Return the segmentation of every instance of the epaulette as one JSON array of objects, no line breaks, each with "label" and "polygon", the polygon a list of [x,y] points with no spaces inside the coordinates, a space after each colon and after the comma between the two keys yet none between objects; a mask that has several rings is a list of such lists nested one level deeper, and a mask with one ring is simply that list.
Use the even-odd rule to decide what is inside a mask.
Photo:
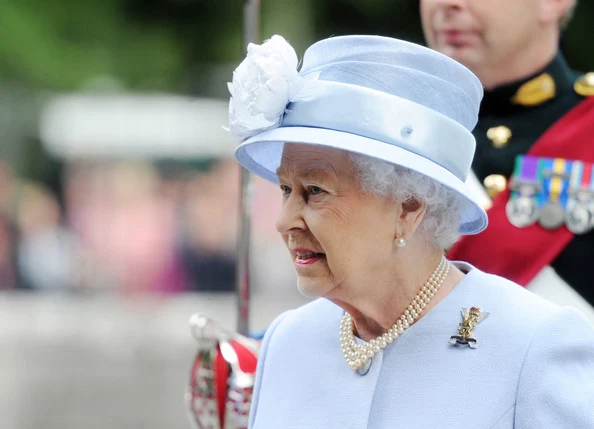
[{"label": "epaulette", "polygon": [[574,89],[576,93],[580,95],[585,97],[594,95],[594,72],[590,72],[585,74],[576,80],[574,84]]}]

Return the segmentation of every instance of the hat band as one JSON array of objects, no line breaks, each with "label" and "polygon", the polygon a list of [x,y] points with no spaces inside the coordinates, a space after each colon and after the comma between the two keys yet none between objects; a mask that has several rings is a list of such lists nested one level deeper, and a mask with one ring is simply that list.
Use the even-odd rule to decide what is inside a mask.
[{"label": "hat band", "polygon": [[307,92],[315,95],[289,104],[280,127],[305,127],[330,129],[354,134],[373,139],[402,148],[432,161],[447,169],[464,183],[469,172],[475,149],[475,140],[471,132],[456,121],[429,108],[406,99],[369,88],[343,83],[318,80],[308,84]]}]

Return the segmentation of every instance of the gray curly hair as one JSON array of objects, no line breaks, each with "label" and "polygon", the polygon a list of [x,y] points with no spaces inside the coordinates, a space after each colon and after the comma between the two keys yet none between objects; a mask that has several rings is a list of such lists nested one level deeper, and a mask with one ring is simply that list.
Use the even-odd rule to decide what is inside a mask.
[{"label": "gray curly hair", "polygon": [[355,173],[363,191],[375,195],[391,196],[395,201],[404,202],[413,199],[426,203],[426,212],[419,229],[428,235],[429,240],[443,249],[447,249],[457,241],[460,218],[459,202],[453,190],[418,172],[361,154],[350,153],[350,160],[355,169]]}]

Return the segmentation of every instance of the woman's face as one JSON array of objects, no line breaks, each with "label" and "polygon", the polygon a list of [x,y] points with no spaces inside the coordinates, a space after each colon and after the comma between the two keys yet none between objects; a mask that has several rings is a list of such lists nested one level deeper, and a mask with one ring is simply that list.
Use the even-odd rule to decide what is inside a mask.
[{"label": "woman's face", "polygon": [[392,261],[398,218],[403,208],[389,197],[378,197],[362,192],[347,152],[327,147],[297,144],[285,144],[281,165],[277,172],[283,197],[282,207],[276,226],[288,248],[298,275],[298,285],[300,292],[309,297],[337,297],[342,290],[352,297],[358,291],[365,292],[374,274],[385,271]]}]

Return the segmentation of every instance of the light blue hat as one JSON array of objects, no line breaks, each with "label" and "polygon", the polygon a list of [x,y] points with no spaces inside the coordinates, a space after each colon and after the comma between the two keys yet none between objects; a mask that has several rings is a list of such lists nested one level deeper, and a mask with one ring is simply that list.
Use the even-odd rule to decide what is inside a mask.
[{"label": "light blue hat", "polygon": [[235,155],[240,164],[253,173],[277,184],[276,170],[279,166],[285,142],[321,145],[363,154],[409,168],[430,177],[455,191],[460,201],[460,234],[476,234],[487,227],[487,215],[466,185],[476,144],[471,132],[476,124],[483,91],[480,82],[467,68],[440,53],[418,45],[395,39],[377,36],[348,36],[331,38],[315,43],[305,53],[301,70],[297,72],[298,60],[295,51],[281,36],[275,36],[261,45],[249,45],[247,58],[236,69],[230,84],[229,129],[242,142],[236,150]]}]

